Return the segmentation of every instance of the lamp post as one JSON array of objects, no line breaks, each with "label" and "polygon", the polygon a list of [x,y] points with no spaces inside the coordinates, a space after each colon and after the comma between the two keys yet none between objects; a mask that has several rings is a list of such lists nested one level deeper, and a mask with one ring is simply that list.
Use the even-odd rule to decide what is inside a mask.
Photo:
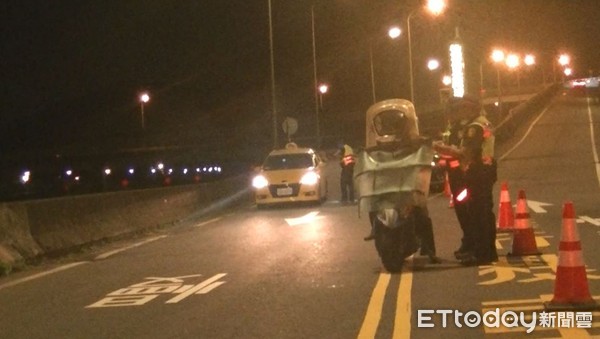
[{"label": "lamp post", "polygon": [[520,89],[520,78],[518,69],[520,65],[521,61],[519,56],[516,54],[512,53],[506,56],[506,63],[507,67],[511,70],[515,70],[517,78],[517,87],[519,91]]},{"label": "lamp post", "polygon": [[[323,111],[323,95],[327,93],[329,88],[328,84],[322,83],[318,86],[317,94],[318,92],[318,102],[317,113],[318,111],[317,117],[319,118],[320,113],[324,112]],[[319,144],[319,148],[321,145],[320,132],[319,132],[321,127],[320,124],[321,119],[317,119],[317,129],[319,138],[318,140]]]},{"label": "lamp post", "polygon": [[[409,62],[410,91],[410,98],[412,103],[414,104],[414,77],[413,72],[412,49],[411,34],[410,21],[412,17],[420,8],[417,8],[409,13],[407,17],[407,30],[408,40]],[[443,0],[429,0],[426,7],[429,12],[436,16],[442,13],[446,6],[445,1]]]},{"label": "lamp post", "polygon": [[318,82],[317,78],[318,74],[317,72],[316,51],[315,25],[314,5],[313,3],[311,6],[311,21],[312,43],[313,71],[314,81],[315,105],[315,116],[316,132],[317,146],[320,147],[321,145],[320,124],[319,106],[322,99],[320,93],[320,86],[318,86]]},{"label": "lamp post", "polygon": [[273,147],[276,148],[278,147],[278,133],[276,105],[275,84],[274,54],[273,41],[272,9],[271,0],[268,0],[268,8],[269,30],[269,41],[270,51],[271,85],[272,107],[272,127]]},{"label": "lamp post", "polygon": [[150,98],[149,94],[145,92],[146,93],[142,93],[139,98],[140,102],[141,110],[141,125],[143,131],[145,128],[144,106],[144,104],[148,102],[150,99]]},{"label": "lamp post", "polygon": [[501,63],[505,60],[505,53],[501,50],[497,49],[492,51],[491,57],[494,63],[496,63],[497,81],[498,102],[498,106],[501,110],[501,102],[502,92],[501,88],[500,67]]}]

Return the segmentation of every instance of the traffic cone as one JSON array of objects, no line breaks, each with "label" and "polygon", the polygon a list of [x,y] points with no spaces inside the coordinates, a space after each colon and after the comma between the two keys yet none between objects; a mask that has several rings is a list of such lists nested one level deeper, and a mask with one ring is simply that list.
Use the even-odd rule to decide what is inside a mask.
[{"label": "traffic cone", "polygon": [[450,187],[448,174],[447,172],[445,176],[444,189],[444,195],[447,197],[451,197],[452,195],[451,189]]},{"label": "traffic cone", "polygon": [[590,294],[587,279],[585,265],[583,259],[578,231],[576,227],[574,210],[572,202],[566,202],[563,207],[563,216],[561,238],[559,246],[559,254],[556,275],[553,300],[545,303],[546,310],[567,310],[571,309],[582,310],[598,309],[598,305],[594,300]]},{"label": "traffic cone", "polygon": [[514,226],[514,215],[509,193],[508,190],[508,185],[504,181],[501,187],[499,208],[498,210],[497,233],[509,232],[513,230]]},{"label": "traffic cone", "polygon": [[512,245],[512,251],[509,255],[515,256],[534,255],[540,254],[538,250],[533,229],[529,226],[529,214],[524,190],[519,190],[516,211],[514,222]]}]

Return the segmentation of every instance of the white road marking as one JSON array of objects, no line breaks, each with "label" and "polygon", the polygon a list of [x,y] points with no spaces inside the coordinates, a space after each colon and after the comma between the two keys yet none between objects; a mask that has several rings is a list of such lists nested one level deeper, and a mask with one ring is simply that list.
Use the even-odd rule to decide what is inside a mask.
[{"label": "white road marking", "polygon": [[161,235],[163,236],[159,236],[152,238],[146,240],[132,245],[115,250],[104,253],[95,257],[94,260],[102,260],[107,258],[118,253],[131,249],[150,242],[166,237],[166,235]]},{"label": "white road marking", "polygon": [[590,103],[590,99],[589,97],[587,102],[588,106],[588,117],[590,128],[591,141],[594,161],[599,187],[600,185],[600,163],[595,143],[594,125]]},{"label": "white road marking", "polygon": [[13,281],[5,284],[0,285],[0,290],[10,287],[15,286],[22,283],[33,280],[55,273],[62,271],[84,264],[89,263],[87,260],[83,262],[76,262],[58,267],[50,270],[19,279]]},{"label": "white road marking", "polygon": [[218,217],[211,219],[200,223],[196,225],[193,226],[195,227],[200,227],[217,221],[223,219],[223,217]]}]

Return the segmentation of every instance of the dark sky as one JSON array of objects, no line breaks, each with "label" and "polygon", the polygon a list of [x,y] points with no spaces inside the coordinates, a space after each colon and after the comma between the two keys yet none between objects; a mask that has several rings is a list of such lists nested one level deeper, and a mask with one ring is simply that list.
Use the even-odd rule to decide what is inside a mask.
[{"label": "dark sky", "polygon": [[[148,90],[152,98],[145,108],[147,126],[144,135],[157,143],[203,144],[233,140],[247,144],[270,142],[272,128],[267,0],[145,0],[5,0],[0,3],[2,29],[0,115],[3,152],[11,149],[105,144],[111,147],[131,147],[141,138],[139,92]],[[465,43],[467,71],[476,74],[482,62],[486,83],[495,74],[488,58],[492,48],[498,46],[520,53],[533,52],[538,58],[537,72],[551,72],[553,59],[561,52],[570,53],[577,77],[600,69],[600,4],[595,0],[448,0],[449,9],[443,16],[434,19],[425,14],[415,14],[411,20],[417,106],[437,100],[438,75],[424,69],[425,59],[434,55],[447,65],[447,46],[457,26]],[[399,41],[391,41],[385,33],[393,22],[405,26],[407,13],[420,6],[421,1],[381,0],[322,0],[315,3],[317,65],[320,78],[332,87],[323,99],[323,134],[342,134],[363,128],[363,114],[372,101],[369,63],[369,45],[372,49],[377,99],[409,96],[406,35]],[[299,120],[299,137],[314,135],[315,126],[310,1],[272,0],[277,110],[280,117],[290,116]]]}]

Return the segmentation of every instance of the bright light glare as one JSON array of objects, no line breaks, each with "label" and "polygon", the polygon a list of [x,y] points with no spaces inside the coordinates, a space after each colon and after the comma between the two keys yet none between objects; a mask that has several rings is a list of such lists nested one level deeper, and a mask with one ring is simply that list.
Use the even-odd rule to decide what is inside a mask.
[{"label": "bright light glare", "polygon": [[444,75],[442,79],[442,83],[446,86],[448,86],[452,83],[452,79],[451,76],[447,75]]},{"label": "bright light glare", "polygon": [[567,55],[566,54],[562,54],[561,56],[560,54],[558,61],[560,65],[565,66],[569,64],[570,62],[570,57]]},{"label": "bright light glare", "polygon": [[150,99],[150,98],[148,93],[142,93],[140,96],[140,101],[144,103],[147,103]]},{"label": "bright light glare", "polygon": [[24,171],[22,175],[21,176],[21,182],[24,184],[28,183],[30,181],[30,177],[31,173],[30,171]]},{"label": "bright light glare", "polygon": [[257,189],[261,189],[268,186],[268,181],[264,176],[261,175],[255,176],[252,181],[252,186]]},{"label": "bright light glare", "polygon": [[446,5],[445,0],[429,0],[427,4],[427,10],[431,13],[435,15],[438,15],[442,13],[445,9]]},{"label": "bright light glare", "polygon": [[506,64],[509,68],[513,69],[519,66],[520,64],[520,59],[518,55],[514,54],[511,54],[506,57]]},{"label": "bright light glare", "polygon": [[109,168],[105,168],[104,172],[107,176],[111,174],[111,169]]},{"label": "bright light glare", "polygon": [[456,200],[460,202],[465,201],[468,196],[468,190],[465,188],[458,194]]},{"label": "bright light glare", "polygon": [[318,88],[319,92],[323,94],[327,93],[328,91],[328,85],[326,84],[321,84]]},{"label": "bright light glare", "polygon": [[393,39],[400,37],[401,33],[402,32],[400,28],[396,26],[390,28],[388,32],[389,37]]},{"label": "bright light glare", "polygon": [[535,63],[535,56],[534,56],[530,54],[526,55],[524,59],[524,63],[528,66],[534,65]]},{"label": "bright light glare", "polygon": [[564,70],[564,74],[567,76],[573,75],[572,74],[572,70],[571,68],[567,68]]},{"label": "bright light glare", "polygon": [[314,172],[306,172],[308,173],[304,174],[300,181],[301,184],[306,185],[316,185],[319,181],[319,176]]},{"label": "bright light glare", "polygon": [[436,59],[430,59],[427,64],[427,66],[430,71],[437,70],[440,66],[440,64],[438,60]]},{"label": "bright light glare", "polygon": [[497,63],[500,62],[504,61],[505,57],[505,55],[503,51],[501,50],[496,49],[495,51],[494,49],[491,55],[492,60]]},{"label": "bright light glare", "polygon": [[464,71],[464,65],[463,50],[461,45],[457,43],[450,44],[450,51],[451,73],[452,81],[451,81],[453,92],[453,97],[463,97],[465,92]]}]

